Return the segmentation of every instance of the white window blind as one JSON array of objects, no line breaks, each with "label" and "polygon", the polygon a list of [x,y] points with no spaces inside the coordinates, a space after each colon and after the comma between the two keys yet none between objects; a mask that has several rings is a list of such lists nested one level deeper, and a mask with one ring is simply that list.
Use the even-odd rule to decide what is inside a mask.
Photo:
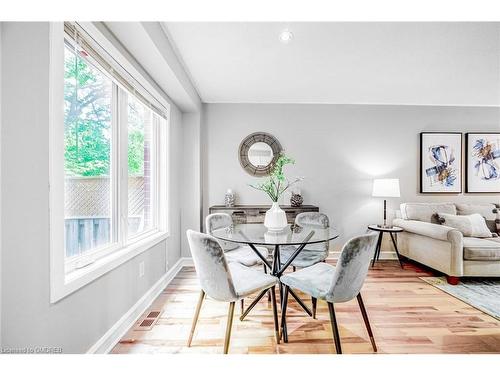
[{"label": "white window blind", "polygon": [[64,29],[66,34],[70,39],[65,41],[70,44],[72,48],[77,49],[77,53],[94,60],[101,66],[117,84],[137,97],[142,103],[164,119],[168,119],[168,109],[161,103],[139,82],[95,40],[76,22],[64,22]]}]

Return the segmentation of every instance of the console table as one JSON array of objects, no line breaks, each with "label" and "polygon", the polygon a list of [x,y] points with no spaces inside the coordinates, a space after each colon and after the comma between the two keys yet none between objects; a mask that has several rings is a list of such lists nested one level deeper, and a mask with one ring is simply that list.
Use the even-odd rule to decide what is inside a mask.
[{"label": "console table", "polygon": [[[232,207],[227,207],[223,205],[214,205],[209,208],[209,213],[226,213],[232,216],[234,224],[263,223],[266,211],[272,206],[268,205],[236,205]],[[296,216],[300,213],[305,212],[319,212],[319,207],[311,205],[304,205],[297,207],[293,207],[289,205],[280,206],[286,213],[288,223],[293,224]]]}]

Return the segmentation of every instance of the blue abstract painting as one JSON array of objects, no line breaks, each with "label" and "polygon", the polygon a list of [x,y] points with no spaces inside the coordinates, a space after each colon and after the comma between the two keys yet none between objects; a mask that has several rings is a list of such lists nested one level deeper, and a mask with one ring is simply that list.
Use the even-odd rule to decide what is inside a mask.
[{"label": "blue abstract painting", "polygon": [[500,133],[468,133],[467,136],[467,192],[500,192]]},{"label": "blue abstract painting", "polygon": [[442,192],[455,193],[461,191],[461,157],[462,135],[459,133],[421,133],[421,153],[422,163],[421,188],[422,192],[427,193],[438,193]]}]

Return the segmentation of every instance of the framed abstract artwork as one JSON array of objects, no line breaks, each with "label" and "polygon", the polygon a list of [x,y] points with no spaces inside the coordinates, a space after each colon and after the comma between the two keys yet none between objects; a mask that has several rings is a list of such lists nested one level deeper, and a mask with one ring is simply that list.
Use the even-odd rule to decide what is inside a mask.
[{"label": "framed abstract artwork", "polygon": [[462,133],[454,132],[422,132],[420,135],[420,193],[462,193]]},{"label": "framed abstract artwork", "polygon": [[471,193],[500,193],[500,133],[493,133],[486,132],[482,133],[466,133],[466,192]]}]

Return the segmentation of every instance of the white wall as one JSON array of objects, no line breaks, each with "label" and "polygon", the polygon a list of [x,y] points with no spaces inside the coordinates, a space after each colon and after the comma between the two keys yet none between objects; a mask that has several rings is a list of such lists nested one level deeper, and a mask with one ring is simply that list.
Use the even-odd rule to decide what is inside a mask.
[{"label": "white wall", "polygon": [[230,187],[234,189],[239,204],[269,203],[264,194],[247,186],[257,180],[243,171],[238,162],[238,147],[242,139],[252,132],[263,131],[273,134],[279,141],[287,153],[296,159],[296,164],[286,169],[288,176],[304,176],[305,180],[301,184],[305,204],[315,204],[329,216],[342,235],[335,243],[337,248],[348,238],[365,231],[367,224],[382,221],[382,200],[371,197],[372,179],[376,177],[395,177],[401,180],[401,199],[390,199],[388,205],[392,210],[405,201],[500,201],[498,195],[437,195],[419,194],[419,131],[500,131],[499,108],[477,108],[465,107],[345,105],[266,104],[206,104],[204,114],[207,134],[206,208],[211,205],[223,204],[225,190]]},{"label": "white wall", "polygon": [[198,113],[183,113],[182,119],[183,135],[183,148],[182,175],[178,182],[181,186],[182,192],[182,219],[181,217],[182,237],[181,241],[182,247],[182,256],[187,257],[191,256],[187,240],[185,233],[187,229],[197,230],[201,229],[202,204],[201,157],[201,115]]},{"label": "white wall", "polygon": [[[179,185],[182,141],[181,112],[172,104],[170,143],[172,150],[170,158],[170,199],[171,203],[170,218],[171,237],[58,302],[51,305],[49,298],[49,112],[49,22],[39,23],[2,23],[1,91],[6,94],[1,97],[3,110],[1,114],[1,194],[2,208],[1,213],[2,233],[9,233],[1,238],[2,258],[1,268],[2,306],[1,322],[2,344],[4,348],[45,346],[62,347],[64,353],[80,353],[86,351],[166,273],[167,261],[170,267],[180,258],[180,190]],[[145,276],[139,279],[139,264],[145,261]]]}]

